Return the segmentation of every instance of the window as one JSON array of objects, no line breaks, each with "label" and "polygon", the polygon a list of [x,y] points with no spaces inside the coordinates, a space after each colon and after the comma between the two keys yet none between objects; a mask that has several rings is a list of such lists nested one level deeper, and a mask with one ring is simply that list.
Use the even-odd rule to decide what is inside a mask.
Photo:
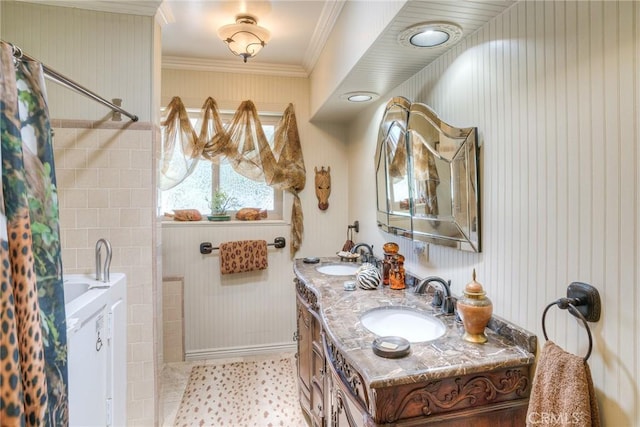
[{"label": "window", "polygon": [[[267,210],[269,219],[283,219],[283,191],[274,189],[263,182],[257,182],[249,179],[237,173],[225,159],[221,159],[219,163],[213,163],[206,159],[199,159],[191,175],[178,185],[168,190],[162,191],[162,212],[170,212],[175,209],[198,209],[204,216],[211,211],[209,204],[215,191],[221,190],[237,200],[237,206],[231,212],[242,207],[258,208]],[[281,116],[265,115],[259,115],[265,135],[272,146],[276,126]],[[189,110],[191,124],[195,128],[199,110],[195,111]],[[226,125],[231,119],[231,114],[220,114]]]}]

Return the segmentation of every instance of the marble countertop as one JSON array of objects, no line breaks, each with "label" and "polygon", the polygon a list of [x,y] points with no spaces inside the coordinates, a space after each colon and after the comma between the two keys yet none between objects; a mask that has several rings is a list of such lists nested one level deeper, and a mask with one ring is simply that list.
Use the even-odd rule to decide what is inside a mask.
[{"label": "marble countertop", "polygon": [[[351,365],[355,367],[371,388],[380,388],[395,385],[415,383],[506,368],[530,365],[534,363],[537,343],[535,335],[494,315],[486,331],[488,342],[483,345],[462,341],[463,326],[455,321],[455,315],[442,315],[430,305],[432,295],[415,295],[410,287],[404,290],[392,290],[387,286],[381,286],[374,290],[365,290],[358,288],[354,291],[345,291],[343,286],[344,280],[354,280],[354,276],[333,276],[320,273],[315,269],[323,265],[340,263],[339,258],[321,258],[319,264],[307,264],[298,258],[294,264],[294,273],[317,296],[320,316],[324,331]],[[412,343],[410,355],[397,359],[389,359],[373,354],[372,345],[376,335],[368,331],[360,322],[360,316],[368,310],[384,306],[406,306],[436,315],[445,325],[447,329],[443,336],[432,341]]]}]

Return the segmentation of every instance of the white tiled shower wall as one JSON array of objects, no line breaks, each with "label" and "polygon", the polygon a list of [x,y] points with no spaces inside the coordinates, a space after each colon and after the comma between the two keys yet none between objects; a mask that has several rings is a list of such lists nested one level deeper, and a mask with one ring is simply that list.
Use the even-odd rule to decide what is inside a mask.
[{"label": "white tiled shower wall", "polygon": [[95,269],[95,244],[98,238],[108,238],[113,248],[111,271],[127,274],[128,322],[128,352],[127,356],[128,382],[127,411],[128,425],[153,425],[155,410],[155,382],[153,321],[153,269],[155,265],[153,253],[154,214],[153,205],[154,189],[152,181],[152,134],[148,124],[133,125],[133,129],[94,129],[91,122],[54,120],[54,151],[59,192],[63,266],[65,273],[92,273]]}]

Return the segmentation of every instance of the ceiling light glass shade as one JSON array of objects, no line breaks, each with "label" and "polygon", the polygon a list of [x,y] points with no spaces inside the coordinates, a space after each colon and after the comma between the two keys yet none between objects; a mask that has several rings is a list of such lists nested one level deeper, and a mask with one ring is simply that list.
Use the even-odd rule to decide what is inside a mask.
[{"label": "ceiling light glass shade", "polygon": [[367,92],[360,91],[356,92],[351,92],[341,95],[341,99],[347,100],[351,102],[366,102],[374,100],[380,97],[378,94],[373,92]]},{"label": "ceiling light glass shade", "polygon": [[451,45],[460,40],[463,34],[463,30],[457,25],[453,23],[443,22],[427,22],[410,27],[399,34],[398,41],[401,45],[409,47],[421,49],[426,48],[438,48]]},{"label": "ceiling light glass shade", "polygon": [[352,102],[365,102],[370,100],[373,98],[369,95],[365,94],[359,94],[355,95],[352,95],[348,97],[348,100]]},{"label": "ceiling light glass shade", "polygon": [[225,42],[232,53],[243,58],[245,64],[248,58],[256,56],[268,42],[270,38],[270,32],[266,29],[257,25],[257,21],[254,17],[247,15],[240,15],[236,17],[236,24],[225,25],[218,30],[219,37]]},{"label": "ceiling light glass shade", "polygon": [[413,35],[410,39],[410,43],[415,46],[422,47],[433,47],[441,45],[447,41],[450,37],[448,33],[443,31],[430,29],[429,30]]}]

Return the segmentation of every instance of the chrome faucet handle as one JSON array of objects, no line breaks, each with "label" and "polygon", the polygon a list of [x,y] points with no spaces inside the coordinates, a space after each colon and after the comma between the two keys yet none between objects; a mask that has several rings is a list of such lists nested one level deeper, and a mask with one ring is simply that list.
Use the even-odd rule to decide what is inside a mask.
[{"label": "chrome faucet handle", "polygon": [[[106,283],[110,281],[109,273],[110,265],[112,257],[112,250],[110,242],[106,239],[102,238],[96,242],[95,252],[96,272],[96,280],[101,281]],[[102,265],[101,258],[101,247],[105,245],[106,253],[106,257],[104,265]]]}]

